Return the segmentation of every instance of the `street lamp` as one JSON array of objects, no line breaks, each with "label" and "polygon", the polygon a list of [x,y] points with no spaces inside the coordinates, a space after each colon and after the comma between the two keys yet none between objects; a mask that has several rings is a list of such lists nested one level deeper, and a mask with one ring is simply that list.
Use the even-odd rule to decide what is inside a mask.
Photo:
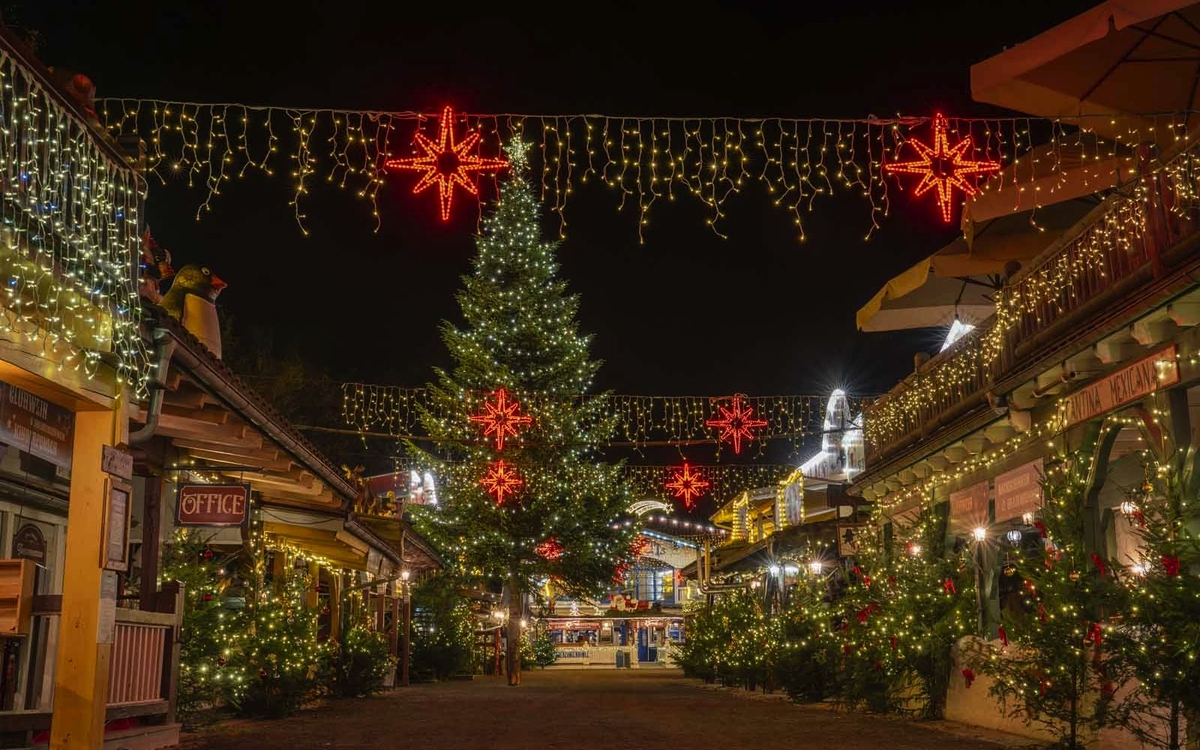
[{"label": "street lamp", "polygon": [[809,569],[813,575],[820,575],[823,571],[823,562],[819,560],[814,560],[809,563]]},{"label": "street lamp", "polygon": [[976,542],[981,542],[986,540],[987,536],[987,529],[981,526],[975,528],[972,533],[973,537]]}]

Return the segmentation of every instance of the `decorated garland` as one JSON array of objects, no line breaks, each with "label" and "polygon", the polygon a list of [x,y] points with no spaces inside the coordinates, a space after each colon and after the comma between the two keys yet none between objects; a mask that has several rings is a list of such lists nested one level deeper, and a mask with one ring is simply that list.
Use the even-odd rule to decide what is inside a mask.
[{"label": "decorated garland", "polygon": [[[475,177],[486,174],[494,181],[505,167],[498,145],[516,135],[534,142],[535,157],[540,163],[540,197],[558,217],[565,234],[567,202],[582,186],[599,181],[616,191],[618,209],[637,206],[639,239],[643,239],[653,204],[691,194],[708,207],[707,224],[719,233],[728,197],[760,182],[773,204],[791,212],[799,239],[805,239],[803,220],[825,196],[844,191],[863,198],[868,206],[864,232],[868,237],[890,210],[893,189],[935,193],[941,218],[952,222],[956,203],[976,189],[975,178],[992,173],[1044,142],[1051,173],[1066,174],[1067,164],[1111,158],[1122,151],[1122,143],[1085,138],[1076,127],[1034,118],[978,119],[927,117],[832,119],[705,117],[629,117],[598,115],[455,114],[448,106],[439,114],[259,106],[234,103],[196,103],[135,99],[100,100],[99,114],[114,134],[138,136],[148,145],[147,168],[164,183],[181,179],[207,191],[196,215],[209,211],[225,182],[256,172],[291,179],[296,220],[303,227],[303,199],[321,182],[349,190],[366,201],[377,224],[381,221],[380,190],[387,182],[418,194],[437,183],[441,218],[450,218],[463,197],[480,199]],[[1129,120],[1130,143],[1137,141],[1140,124],[1152,119],[1158,129],[1172,130],[1184,122],[1184,115],[1166,114]],[[1047,176],[1030,168],[999,182],[1009,189]],[[1113,187],[1099,179],[1096,190]]]}]

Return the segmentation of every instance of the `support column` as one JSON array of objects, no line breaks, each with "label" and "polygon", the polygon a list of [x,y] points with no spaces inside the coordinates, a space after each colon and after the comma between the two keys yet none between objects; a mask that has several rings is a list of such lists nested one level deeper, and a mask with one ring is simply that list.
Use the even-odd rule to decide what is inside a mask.
[{"label": "support column", "polygon": [[161,496],[163,480],[159,474],[144,477],[143,511],[142,518],[141,574],[139,585],[139,593],[140,607],[141,611],[158,611],[157,602],[158,576],[160,561]]},{"label": "support column", "polygon": [[307,606],[311,609],[315,609],[319,603],[319,595],[320,567],[318,563],[310,561],[307,566],[308,574],[310,581],[310,586],[305,595],[305,601]]},{"label": "support column", "polygon": [[394,657],[398,656],[399,652],[398,648],[399,644],[400,629],[400,595],[399,586],[393,585],[393,595],[391,599],[391,604],[392,626],[388,634],[390,655]]},{"label": "support column", "polygon": [[331,640],[340,642],[341,636],[341,616],[342,574],[331,572],[330,577],[330,594],[329,598],[330,606],[330,636]]},{"label": "support column", "polygon": [[66,542],[64,580],[54,682],[55,688],[49,746],[55,750],[98,750],[102,749],[116,598],[101,597],[106,576],[111,588],[113,573],[105,573],[101,567],[103,521],[107,505],[105,495],[107,475],[100,470],[103,445],[125,442],[119,432],[123,422],[119,403],[114,411],[76,412],[75,422]]},{"label": "support column", "polygon": [[412,613],[411,592],[410,585],[406,583],[404,587],[403,614],[403,635],[401,643],[402,648],[401,659],[401,686],[408,686],[410,682],[411,642],[411,629]]}]

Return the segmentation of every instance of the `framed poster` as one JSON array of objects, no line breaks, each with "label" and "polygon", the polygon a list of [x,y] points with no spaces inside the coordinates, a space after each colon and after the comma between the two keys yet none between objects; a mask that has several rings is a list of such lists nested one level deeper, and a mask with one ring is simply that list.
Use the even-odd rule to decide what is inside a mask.
[{"label": "framed poster", "polygon": [[110,477],[105,481],[105,506],[101,542],[101,567],[106,570],[119,571],[124,572],[128,570],[128,547],[129,529],[132,498],[132,486],[120,480]]}]

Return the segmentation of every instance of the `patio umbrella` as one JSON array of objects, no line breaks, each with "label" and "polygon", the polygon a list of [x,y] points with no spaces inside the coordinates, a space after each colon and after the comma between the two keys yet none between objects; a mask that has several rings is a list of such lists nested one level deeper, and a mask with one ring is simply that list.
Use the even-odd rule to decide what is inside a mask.
[{"label": "patio umbrella", "polygon": [[881,331],[948,326],[957,320],[964,324],[977,325],[992,315],[995,309],[994,294],[1006,276],[1006,269],[1033,259],[1098,205],[1098,198],[1088,197],[1053,204],[1036,209],[971,223],[968,242],[966,234],[889,281],[857,314],[857,327],[863,331]]},{"label": "patio umbrella", "polygon": [[1126,142],[1173,141],[1176,135],[1166,127],[1168,121],[1147,115],[1194,111],[1200,107],[1200,3],[1184,0],[1111,0],[970,68],[973,99],[1026,113],[1074,122],[1104,137]]}]

